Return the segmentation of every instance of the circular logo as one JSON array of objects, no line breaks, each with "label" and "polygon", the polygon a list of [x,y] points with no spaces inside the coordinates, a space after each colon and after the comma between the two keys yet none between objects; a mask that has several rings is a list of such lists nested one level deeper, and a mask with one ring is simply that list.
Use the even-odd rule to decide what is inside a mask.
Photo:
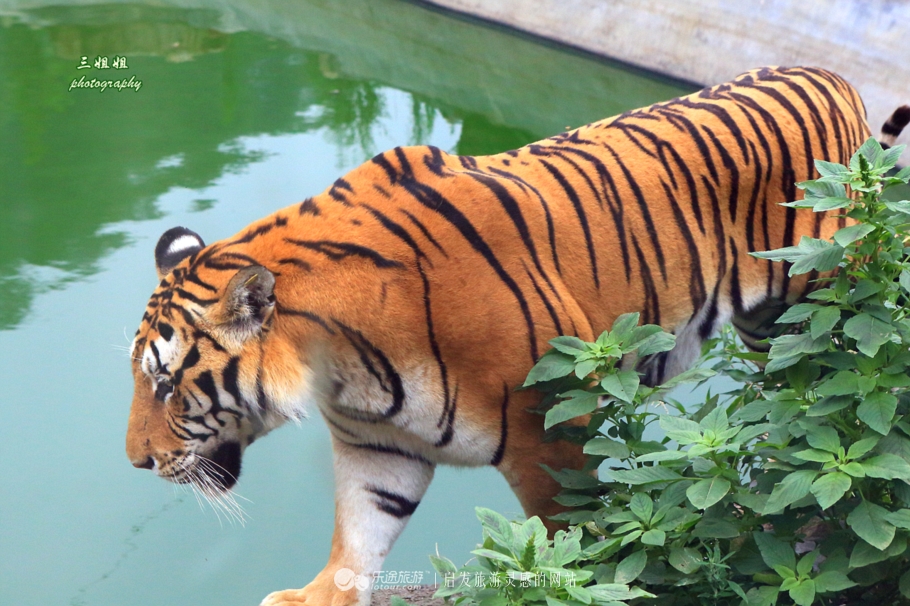
[{"label": "circular logo", "polygon": [[359,579],[361,575],[357,575],[353,570],[346,568],[341,568],[334,574],[334,582],[339,589],[343,591],[347,591],[351,589]]}]

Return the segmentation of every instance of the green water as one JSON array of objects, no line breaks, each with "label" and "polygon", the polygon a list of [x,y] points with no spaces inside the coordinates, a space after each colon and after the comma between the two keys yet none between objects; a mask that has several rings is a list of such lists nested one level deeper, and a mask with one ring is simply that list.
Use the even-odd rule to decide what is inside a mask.
[{"label": "green water", "polygon": [[[0,435],[0,605],[186,606],[255,604],[271,590],[303,586],[322,568],[328,553],[333,519],[331,453],[327,431],[319,418],[279,430],[249,450],[239,486],[249,518],[245,528],[220,521],[211,510],[201,511],[194,497],[129,464],[123,451],[132,385],[125,349],[155,283],[151,249],[161,232],[185,224],[210,241],[235,233],[250,221],[316,193],[374,153],[396,145],[426,143],[463,154],[495,153],[633,107],[687,93],[689,88],[410,3],[387,0],[289,2],[178,0],[151,5],[75,2],[67,6],[0,0]],[[441,470],[386,564],[390,571],[425,571],[424,581],[433,581],[426,555],[436,550],[464,562],[480,535],[472,510],[478,504],[516,515],[521,509],[495,470]],[[139,90],[68,89],[80,77],[142,81]],[[126,59],[126,69],[78,69],[82,56]]]}]

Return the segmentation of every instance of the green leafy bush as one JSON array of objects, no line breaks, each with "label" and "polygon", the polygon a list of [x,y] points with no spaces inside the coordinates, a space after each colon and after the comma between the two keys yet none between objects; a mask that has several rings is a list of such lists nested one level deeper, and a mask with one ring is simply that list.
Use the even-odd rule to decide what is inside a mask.
[{"label": "green leafy bush", "polygon": [[[804,237],[797,246],[756,254],[760,258],[790,262],[790,275],[820,272],[816,290],[777,319],[782,331],[766,354],[741,351],[729,328],[710,344],[713,348],[701,366],[656,389],[641,384],[637,373],[619,363],[632,352],[640,359],[672,348],[675,339],[655,326],[639,326],[638,314],[623,315],[592,344],[573,337],[558,337],[531,372],[525,385],[545,390],[546,427],[563,437],[581,441],[590,461],[584,470],[548,470],[565,488],[556,500],[568,510],[556,517],[570,526],[550,540],[537,517],[520,524],[478,508],[485,539],[474,564],[458,569],[445,558],[433,558],[434,565],[447,581],[437,593],[463,605],[709,604],[762,606],[774,604],[907,604],[910,596],[910,320],[906,306],[910,291],[910,248],[905,247],[910,221],[910,201],[888,201],[881,193],[910,179],[910,168],[888,177],[903,147],[884,150],[870,138],[846,166],[816,161],[821,178],[800,184],[806,199],[787,205],[821,211],[842,209],[852,221],[829,241]],[[727,393],[711,395],[697,411],[660,398],[663,391],[685,381],[701,381],[714,372],[734,378],[739,386]],[[574,578],[573,585],[520,582],[542,577]],[[645,429],[656,423],[664,438],[650,440]],[[589,414],[586,428],[562,423]]]}]

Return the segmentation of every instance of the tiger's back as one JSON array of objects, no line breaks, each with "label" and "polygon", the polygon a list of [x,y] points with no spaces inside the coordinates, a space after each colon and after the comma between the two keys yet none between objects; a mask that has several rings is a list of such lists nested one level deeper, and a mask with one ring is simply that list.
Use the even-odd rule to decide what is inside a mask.
[{"label": "tiger's back", "polygon": [[796,183],[814,177],[813,158],[844,163],[869,133],[857,93],[836,75],[816,69],[758,69],[722,86],[594,123],[507,153],[484,157],[452,156],[432,147],[397,148],[378,156],[336,181],[326,192],[269,216],[231,238],[206,246],[189,230],[165,233],[156,252],[160,281],[134,343],[136,388],[127,441],[130,460],[179,482],[205,458],[226,471],[214,480],[226,490],[236,481],[243,449],[259,436],[308,409],[320,411],[332,431],[336,460],[337,526],[329,565],[308,588],[273,595],[265,603],[368,604],[369,592],[341,594],[333,584],[334,569],[374,572],[418,503],[438,463],[499,466],[530,515],[552,515],[557,484],[539,467],[580,467],[584,459],[577,445],[543,442],[540,418],[526,411],[538,402],[533,391],[514,392],[554,335],[573,334],[590,341],[624,312],[641,311],[643,322],[656,323],[678,334],[674,352],[638,362],[647,380],[655,384],[689,367],[702,340],[731,317],[750,346],[763,339],[767,313],[804,295],[809,283],[747,253],[795,244],[802,235],[826,238],[844,224],[841,218],[778,206],[797,197]]}]

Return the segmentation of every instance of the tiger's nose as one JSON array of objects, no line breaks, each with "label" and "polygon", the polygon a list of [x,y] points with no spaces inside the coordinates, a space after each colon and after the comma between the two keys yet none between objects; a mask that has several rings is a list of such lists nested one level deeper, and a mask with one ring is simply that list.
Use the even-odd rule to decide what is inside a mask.
[{"label": "tiger's nose", "polygon": [[154,466],[154,459],[151,457],[147,457],[143,460],[131,460],[132,465],[137,468],[148,469],[152,469]]}]

